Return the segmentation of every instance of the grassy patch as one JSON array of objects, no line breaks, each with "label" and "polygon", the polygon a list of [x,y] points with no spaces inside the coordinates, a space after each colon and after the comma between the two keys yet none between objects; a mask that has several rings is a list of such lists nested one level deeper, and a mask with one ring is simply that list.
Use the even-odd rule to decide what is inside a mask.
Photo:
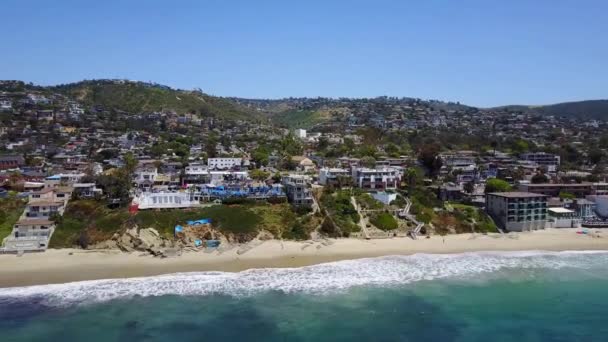
[{"label": "grassy patch", "polygon": [[49,244],[50,248],[65,248],[74,246],[79,244],[79,239],[82,233],[88,230],[93,230],[96,232],[95,237],[90,243],[94,243],[111,238],[113,234],[122,230],[129,217],[128,212],[124,209],[120,209],[112,210],[107,208],[103,202],[99,202],[92,200],[74,200],[69,202],[63,217],[59,221]]},{"label": "grassy patch", "polygon": [[279,125],[284,125],[290,128],[297,128],[308,129],[324,121],[323,117],[320,113],[316,111],[306,110],[294,110],[278,114],[274,119]]},{"label": "grassy patch", "polygon": [[22,213],[25,207],[26,200],[11,196],[7,198],[0,199],[0,242],[11,233],[12,229],[14,225],[18,220]]},{"label": "grassy patch", "polygon": [[451,212],[444,212],[433,218],[433,224],[435,225],[437,232],[441,234],[454,233],[469,233],[473,232],[480,233],[486,233],[497,232],[497,227],[491,218],[481,209],[467,205],[450,203]]},{"label": "grassy patch", "polygon": [[133,221],[141,228],[147,228],[151,227],[157,229],[160,233],[166,237],[173,237],[175,224],[184,224],[188,220],[193,220],[207,218],[212,219],[212,225],[221,232],[228,236],[232,236],[239,241],[251,240],[258,233],[262,217],[246,206],[238,205],[226,206],[228,205],[218,205],[205,208],[189,210],[182,210],[178,209],[158,211],[141,211],[136,214]]}]

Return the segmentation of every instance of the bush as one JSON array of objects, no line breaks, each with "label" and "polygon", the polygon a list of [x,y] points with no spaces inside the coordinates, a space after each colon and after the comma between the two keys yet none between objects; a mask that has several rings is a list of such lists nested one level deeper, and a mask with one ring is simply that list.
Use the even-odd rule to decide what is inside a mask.
[{"label": "bush", "polygon": [[287,198],[285,197],[271,197],[267,199],[267,202],[270,204],[278,204],[287,203]]},{"label": "bush", "polygon": [[393,230],[398,228],[398,223],[397,221],[391,214],[383,212],[378,214],[371,218],[370,222],[378,228],[385,231]]},{"label": "bush", "polygon": [[503,180],[495,178],[491,179],[489,179],[486,183],[485,189],[485,193],[500,192],[507,192],[512,190],[512,189],[511,185],[507,182]]},{"label": "bush", "polygon": [[247,198],[233,197],[229,197],[231,198],[226,198],[222,200],[222,204],[229,205],[233,205],[237,204],[241,205],[248,204],[250,205],[255,204],[255,200]]},{"label": "bush", "polygon": [[298,216],[302,216],[310,213],[311,211],[312,213],[312,208],[309,206],[292,206],[292,211],[298,215]]}]

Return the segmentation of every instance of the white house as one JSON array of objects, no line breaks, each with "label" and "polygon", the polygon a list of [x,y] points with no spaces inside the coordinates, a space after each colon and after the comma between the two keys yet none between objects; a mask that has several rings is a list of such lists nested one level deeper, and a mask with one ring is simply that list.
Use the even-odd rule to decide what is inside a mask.
[{"label": "white house", "polygon": [[156,193],[146,192],[142,192],[134,198],[132,204],[138,206],[138,209],[162,209],[187,208],[196,207],[200,205],[198,201],[189,193],[183,192],[160,192]]},{"label": "white house", "polygon": [[301,139],[305,139],[307,136],[307,131],[304,129],[297,129],[295,132],[296,137],[300,138]]},{"label": "white house", "polygon": [[235,167],[240,167],[242,163],[242,158],[209,158],[208,161],[208,167],[211,169],[231,169]]}]

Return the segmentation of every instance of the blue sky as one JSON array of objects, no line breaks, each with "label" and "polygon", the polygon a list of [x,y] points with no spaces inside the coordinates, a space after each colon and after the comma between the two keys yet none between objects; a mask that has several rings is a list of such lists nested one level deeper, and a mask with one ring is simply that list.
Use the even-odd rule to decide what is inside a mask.
[{"label": "blue sky", "polygon": [[211,95],[271,98],[294,96],[367,97],[384,95],[449,100],[480,106],[511,104],[544,104],[573,100],[608,98],[608,0],[522,0],[496,1],[488,0],[316,1],[240,1],[72,0],[2,0],[0,79],[19,79],[40,84],[56,84],[94,78],[124,78],[155,82],[186,89],[199,87]]}]

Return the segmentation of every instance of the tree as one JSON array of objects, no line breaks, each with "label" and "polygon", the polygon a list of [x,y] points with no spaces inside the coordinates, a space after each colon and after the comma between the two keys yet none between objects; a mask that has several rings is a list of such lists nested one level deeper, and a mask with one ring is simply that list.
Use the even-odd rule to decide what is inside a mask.
[{"label": "tree", "polygon": [[601,162],[604,157],[604,153],[602,150],[595,148],[590,151],[589,150],[588,158],[592,165],[593,164],[597,164]]},{"label": "tree", "polygon": [[549,178],[544,174],[542,172],[538,172],[540,173],[536,173],[531,179],[531,182],[534,184],[538,184],[547,183],[549,182]]},{"label": "tree", "polygon": [[440,146],[435,143],[431,144],[426,144],[421,147],[418,155],[418,159],[427,170],[430,176],[434,177],[439,174],[440,169],[443,165],[443,162],[439,156]]},{"label": "tree", "polygon": [[130,177],[132,176],[138,164],[138,162],[133,153],[129,152],[124,155],[123,160],[124,162],[123,169],[127,176]]},{"label": "tree", "polygon": [[409,167],[404,175],[405,179],[406,184],[407,183],[408,187],[413,188],[417,186],[418,185],[422,184],[423,180],[424,171],[418,167]]},{"label": "tree", "polygon": [[519,139],[514,142],[511,146],[512,151],[516,154],[521,154],[529,151],[530,147],[529,143],[523,139]]},{"label": "tree", "polygon": [[367,157],[363,157],[360,161],[360,164],[364,167],[370,168],[374,168],[376,164],[376,159],[372,157],[368,156],[365,156]]},{"label": "tree", "polygon": [[270,176],[270,172],[264,171],[260,169],[255,169],[250,172],[250,174],[251,178],[260,182],[265,180],[269,178]]},{"label": "tree", "polygon": [[323,151],[329,147],[329,140],[325,137],[320,137],[317,144],[317,148],[319,151]]},{"label": "tree", "polygon": [[391,157],[399,157],[400,151],[399,147],[393,143],[390,143],[386,145],[384,149],[387,154]]},{"label": "tree", "polygon": [[471,181],[464,184],[463,189],[465,192],[470,194],[474,192],[475,188],[475,185],[473,181]]},{"label": "tree", "polygon": [[256,163],[257,166],[264,166],[268,165],[269,159],[270,154],[267,148],[261,146],[255,149],[252,154],[252,158]]},{"label": "tree", "polygon": [[511,191],[512,187],[509,183],[503,180],[495,178],[491,179],[489,179],[486,183],[485,189],[485,193],[500,192],[506,192]]}]

